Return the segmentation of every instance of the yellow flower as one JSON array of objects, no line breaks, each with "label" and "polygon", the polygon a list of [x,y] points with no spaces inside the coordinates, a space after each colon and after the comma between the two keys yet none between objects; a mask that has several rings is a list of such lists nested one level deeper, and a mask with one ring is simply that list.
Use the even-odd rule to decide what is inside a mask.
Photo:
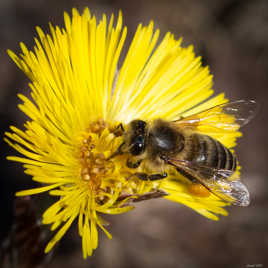
[{"label": "yellow flower", "polygon": [[[22,53],[18,56],[8,50],[10,56],[18,66],[30,78],[31,98],[19,95],[23,103],[18,106],[29,118],[23,131],[13,126],[10,133],[6,133],[6,141],[22,155],[12,156],[7,159],[23,163],[27,174],[31,175],[34,181],[41,183],[42,187],[18,192],[17,196],[37,194],[48,191],[50,195],[58,197],[57,201],[43,213],[43,224],[51,224],[51,230],[59,229],[45,249],[47,253],[59,241],[76,218],[78,218],[78,231],[82,239],[83,258],[91,255],[98,245],[98,226],[111,238],[105,227],[106,223],[101,214],[120,214],[133,209],[133,200],[147,193],[164,190],[170,194],[166,198],[188,206],[210,219],[217,220],[216,214],[228,215],[222,207],[228,205],[213,194],[205,198],[192,195],[187,189],[187,181],[182,175],[170,173],[167,179],[159,181],[143,181],[131,175],[134,171],[126,166],[126,155],[109,158],[119,147],[123,139],[117,127],[120,123],[124,125],[135,119],[151,120],[157,118],[171,120],[201,111],[227,101],[223,94],[207,99],[213,94],[212,85],[212,78],[207,67],[202,67],[200,57],[195,57],[192,46],[185,48],[181,47],[181,39],[177,41],[170,32],[159,43],[159,30],[154,30],[153,21],[147,26],[139,25],[126,56],[119,68],[119,60],[127,33],[127,28],[122,26],[122,16],[120,12],[116,24],[112,15],[108,24],[105,14],[98,23],[86,8],[81,16],[75,8],[71,17],[64,13],[65,28],[54,27],[50,24],[50,35],[45,34],[38,26],[34,50],[30,51],[21,43]],[[218,135],[204,128],[200,130],[216,138],[229,148],[233,147],[240,133],[236,131]]]}]

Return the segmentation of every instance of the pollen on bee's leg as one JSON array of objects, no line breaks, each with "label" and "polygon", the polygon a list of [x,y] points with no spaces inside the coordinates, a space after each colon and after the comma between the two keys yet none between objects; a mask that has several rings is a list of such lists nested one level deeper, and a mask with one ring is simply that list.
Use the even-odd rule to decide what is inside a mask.
[{"label": "pollen on bee's leg", "polygon": [[187,186],[187,188],[189,193],[194,196],[201,197],[209,197],[211,193],[209,193],[211,192],[202,185],[198,183],[192,183]]}]

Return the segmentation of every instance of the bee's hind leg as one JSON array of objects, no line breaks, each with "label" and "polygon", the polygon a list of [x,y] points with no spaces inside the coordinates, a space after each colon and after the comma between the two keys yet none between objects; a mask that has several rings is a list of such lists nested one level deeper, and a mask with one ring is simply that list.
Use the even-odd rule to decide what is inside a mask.
[{"label": "bee's hind leg", "polygon": [[167,173],[165,172],[161,174],[153,174],[149,175],[145,173],[137,172],[138,173],[134,173],[133,176],[135,176],[140,179],[143,180],[149,180],[151,181],[163,179],[167,177]]},{"label": "bee's hind leg", "polygon": [[143,201],[157,198],[161,198],[165,196],[170,195],[168,193],[160,189],[157,189],[150,192],[145,193],[141,195],[137,195],[133,194],[129,195],[121,195],[117,200],[118,202],[122,201],[127,198],[128,198],[128,201],[121,206],[123,207],[128,206],[132,204],[133,203],[139,202]]},{"label": "bee's hind leg", "polygon": [[168,193],[162,190],[158,189],[158,190],[146,193],[142,195],[141,195],[137,198],[133,199],[132,203],[143,201],[157,198],[161,198],[168,195]]}]

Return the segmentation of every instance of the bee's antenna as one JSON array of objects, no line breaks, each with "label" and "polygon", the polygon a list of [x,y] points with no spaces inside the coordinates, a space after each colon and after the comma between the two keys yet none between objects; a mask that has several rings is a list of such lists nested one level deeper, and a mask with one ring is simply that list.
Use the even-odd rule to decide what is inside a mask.
[{"label": "bee's antenna", "polygon": [[123,153],[121,150],[123,146],[125,143],[126,142],[123,142],[114,153],[113,153],[106,159],[109,160],[112,158],[113,158],[118,155],[122,155]]}]

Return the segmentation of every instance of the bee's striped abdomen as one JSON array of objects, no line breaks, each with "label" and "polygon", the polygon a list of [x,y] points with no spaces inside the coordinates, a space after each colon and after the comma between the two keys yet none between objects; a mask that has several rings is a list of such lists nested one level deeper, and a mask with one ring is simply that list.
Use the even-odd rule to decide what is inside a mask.
[{"label": "bee's striped abdomen", "polygon": [[197,134],[193,134],[192,136],[194,144],[194,152],[192,155],[192,161],[198,164],[214,168],[220,169],[224,169],[232,171],[236,171],[237,161],[235,155],[231,153],[229,149],[223,145],[218,141],[206,135]]}]

